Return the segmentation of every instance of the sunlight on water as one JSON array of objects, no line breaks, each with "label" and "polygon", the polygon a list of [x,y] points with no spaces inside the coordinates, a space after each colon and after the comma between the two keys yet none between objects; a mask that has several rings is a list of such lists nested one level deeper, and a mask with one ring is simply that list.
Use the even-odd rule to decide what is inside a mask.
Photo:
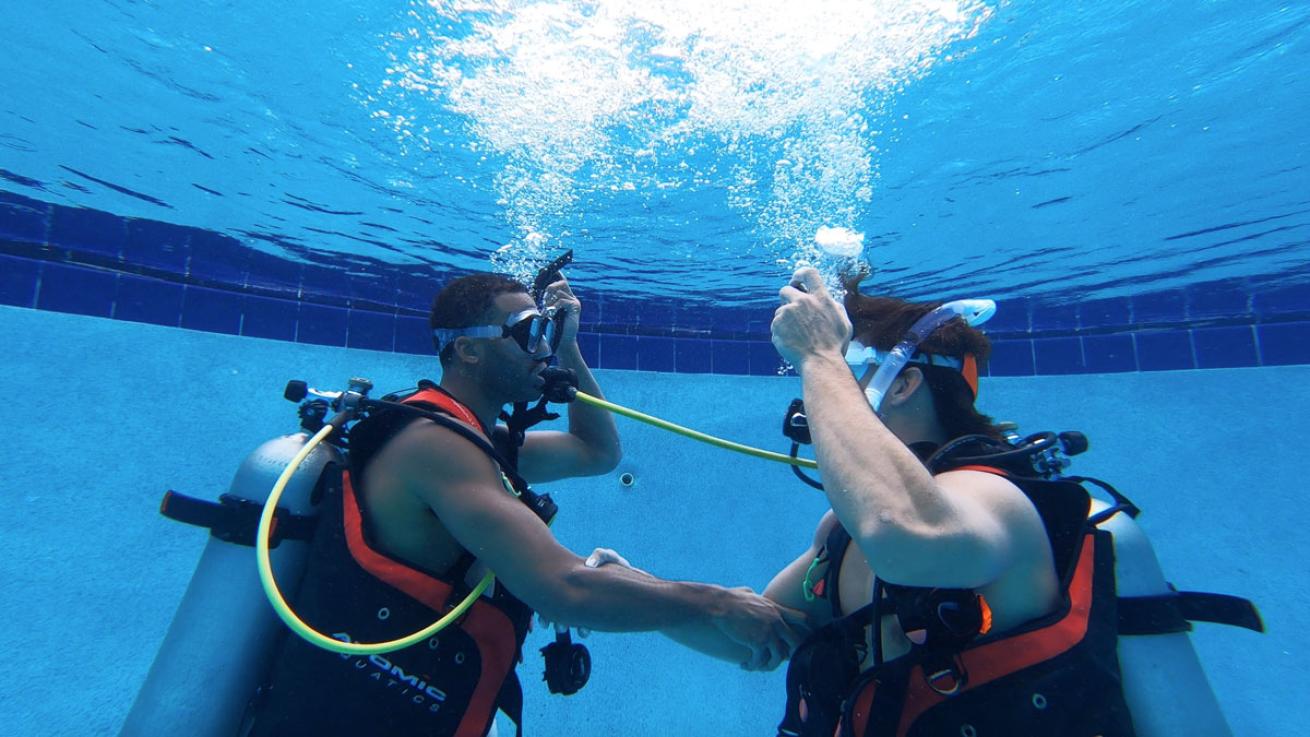
[{"label": "sunlight on water", "polygon": [[[726,0],[712,4],[689,0],[630,0],[526,2],[434,0],[412,3],[407,23],[384,42],[391,64],[378,92],[366,100],[376,117],[394,127],[404,152],[419,153],[461,147],[498,167],[496,194],[516,237],[492,257],[499,268],[522,277],[558,248],[575,246],[570,229],[579,209],[607,195],[653,199],[669,192],[714,193],[755,228],[755,238],[782,270],[803,261],[833,269],[861,255],[863,236],[850,230],[874,197],[878,166],[879,113],[886,100],[941,59],[950,43],[973,36],[992,11],[978,0],[854,0],[819,4],[774,0]],[[427,123],[442,108],[467,120],[466,131],[434,130]]]}]

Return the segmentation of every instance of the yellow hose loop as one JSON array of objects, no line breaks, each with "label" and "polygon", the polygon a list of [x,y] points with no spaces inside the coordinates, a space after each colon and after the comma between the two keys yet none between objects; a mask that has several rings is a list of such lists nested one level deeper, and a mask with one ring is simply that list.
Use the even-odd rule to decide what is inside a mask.
[{"label": "yellow hose loop", "polygon": [[[363,655],[382,654],[405,648],[423,641],[438,633],[465,613],[494,580],[494,574],[488,571],[463,601],[433,624],[406,637],[380,643],[350,643],[341,641],[318,632],[296,615],[279,590],[273,576],[269,548],[272,523],[277,503],[290,480],[303,462],[322,441],[336,429],[330,423],[316,433],[295,456],[278,479],[265,504],[260,518],[256,540],[256,554],[261,583],[273,609],[286,625],[299,636],[318,647],[338,653]],[[580,391],[575,396],[583,402],[668,431],[721,448],[763,459],[817,470],[817,463],[812,459],[796,458],[722,439],[634,410],[607,401]]]},{"label": "yellow hose loop", "polygon": [[718,447],[759,458],[804,468],[817,469],[817,463],[812,459],[798,458],[737,443],[719,438],[649,415],[610,402],[580,391],[575,394],[577,399],[583,402],[638,421],[696,440]]},{"label": "yellow hose loop", "polygon": [[463,601],[433,624],[408,636],[386,642],[370,643],[350,643],[341,641],[318,632],[298,617],[283,597],[274,579],[271,564],[269,547],[272,524],[277,504],[288,483],[305,459],[335,428],[329,424],[308,441],[283,471],[266,501],[260,518],[256,540],[256,554],[261,583],[268,598],[276,613],[291,630],[310,643],[327,650],[344,654],[367,655],[386,653],[405,648],[430,638],[456,620],[475,603],[495,578],[489,570]]}]

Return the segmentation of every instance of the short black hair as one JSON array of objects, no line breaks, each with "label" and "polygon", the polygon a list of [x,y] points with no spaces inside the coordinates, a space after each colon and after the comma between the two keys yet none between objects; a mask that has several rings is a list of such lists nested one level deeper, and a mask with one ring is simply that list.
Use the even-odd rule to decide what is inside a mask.
[{"label": "short black hair", "polygon": [[[527,293],[527,289],[522,283],[500,274],[490,273],[477,273],[457,278],[445,286],[435,297],[429,316],[429,326],[433,331],[440,328],[453,329],[485,324],[494,307],[494,301],[499,295],[507,293]],[[449,362],[452,354],[447,343],[444,347],[434,335],[434,345],[438,352],[443,366]]]}]

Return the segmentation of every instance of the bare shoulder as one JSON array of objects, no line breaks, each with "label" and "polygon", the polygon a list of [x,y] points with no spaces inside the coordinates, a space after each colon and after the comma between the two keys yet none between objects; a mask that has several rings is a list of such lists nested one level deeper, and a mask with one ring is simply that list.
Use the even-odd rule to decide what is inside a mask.
[{"label": "bare shoulder", "polygon": [[498,483],[499,474],[495,464],[483,451],[467,439],[447,428],[428,421],[416,420],[396,435],[384,450],[386,462],[404,479],[430,491],[437,487],[479,480]]},{"label": "bare shoulder", "polygon": [[1040,525],[1040,517],[1028,496],[1010,480],[998,474],[968,469],[957,469],[934,476],[939,488],[953,500],[987,513],[1004,523],[1025,522],[1035,522]]}]

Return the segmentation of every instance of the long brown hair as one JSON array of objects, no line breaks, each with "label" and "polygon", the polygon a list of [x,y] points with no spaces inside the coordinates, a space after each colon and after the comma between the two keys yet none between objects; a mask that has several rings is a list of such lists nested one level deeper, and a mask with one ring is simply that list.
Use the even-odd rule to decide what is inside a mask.
[{"label": "long brown hair", "polygon": [[[899,298],[870,296],[859,292],[859,284],[868,273],[862,270],[843,275],[843,283],[846,289],[844,305],[854,328],[854,337],[862,343],[884,351],[892,350],[918,320],[943,303],[914,303]],[[938,421],[950,439],[975,434],[1001,439],[1003,434],[990,417],[976,410],[973,391],[960,373],[952,368],[914,363],[914,367],[922,371],[929,389]],[[991,343],[984,334],[959,318],[947,322],[919,343],[918,352],[947,356],[961,360],[971,353],[980,365],[990,356]]]}]

